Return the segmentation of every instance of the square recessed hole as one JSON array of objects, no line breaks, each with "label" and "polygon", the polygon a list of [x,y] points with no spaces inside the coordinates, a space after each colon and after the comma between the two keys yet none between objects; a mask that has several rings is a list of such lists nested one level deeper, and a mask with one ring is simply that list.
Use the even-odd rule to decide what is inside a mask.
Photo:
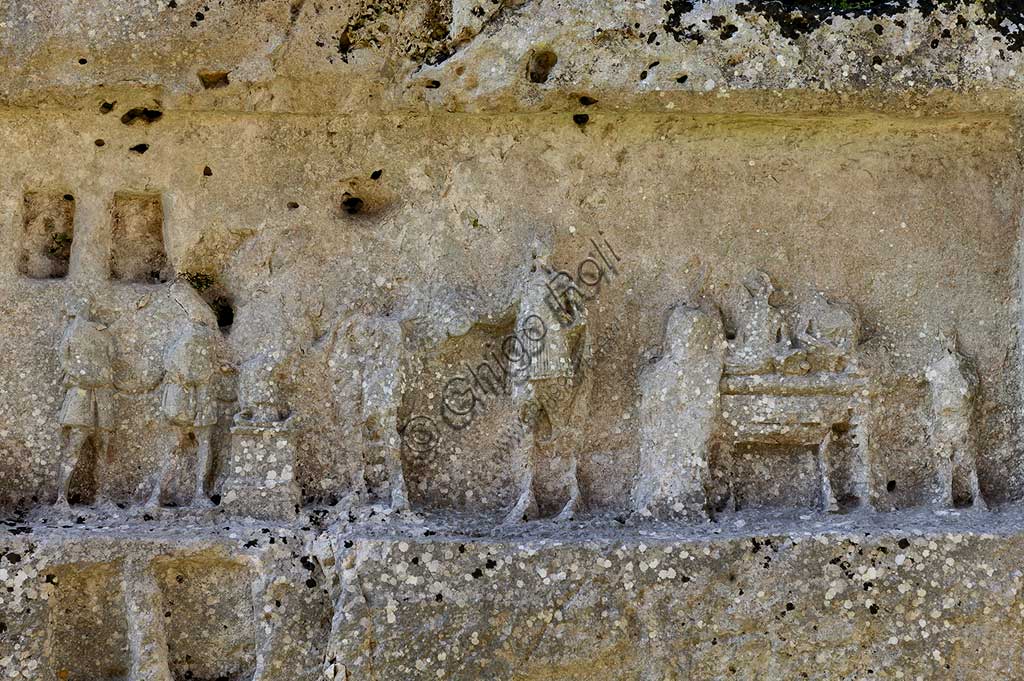
[{"label": "square recessed hole", "polygon": [[73,564],[56,567],[47,572],[47,577],[54,586],[53,594],[49,600],[49,631],[53,668],[53,678],[69,681],[119,681],[128,677],[130,666],[130,655],[125,610],[125,603],[119,563]]},{"label": "square recessed hole", "polygon": [[110,265],[111,276],[116,280],[153,284],[168,281],[172,274],[165,250],[163,236],[163,210],[160,196],[148,194],[119,194],[115,194],[113,206],[112,239]]},{"label": "square recessed hole", "polygon": [[248,566],[205,554],[189,558],[161,559],[156,563],[156,574],[163,596],[164,624],[167,638],[169,667],[174,679],[243,681],[252,677],[256,664],[256,632],[257,622],[251,586],[256,576]]},{"label": "square recessed hole", "polygon": [[73,195],[30,192],[24,196],[22,239],[18,267],[20,274],[35,279],[53,279],[65,277],[68,272],[74,228],[75,201]]}]

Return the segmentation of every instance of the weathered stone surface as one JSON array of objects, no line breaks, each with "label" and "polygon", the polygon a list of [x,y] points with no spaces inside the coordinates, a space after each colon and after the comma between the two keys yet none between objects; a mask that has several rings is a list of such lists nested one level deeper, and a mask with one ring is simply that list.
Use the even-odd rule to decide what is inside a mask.
[{"label": "weathered stone surface", "polygon": [[1018,2],[935,0],[870,2],[490,0],[47,0],[0,3],[0,581],[0,676],[47,681],[419,679],[989,679],[1019,677],[1022,514],[1020,247],[1024,9]]}]

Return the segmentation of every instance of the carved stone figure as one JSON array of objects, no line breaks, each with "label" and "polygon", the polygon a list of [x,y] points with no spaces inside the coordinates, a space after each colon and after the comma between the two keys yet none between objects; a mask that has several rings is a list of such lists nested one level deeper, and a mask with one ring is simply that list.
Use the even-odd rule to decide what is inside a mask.
[{"label": "carved stone figure", "polygon": [[512,447],[513,464],[517,469],[517,500],[506,517],[506,522],[513,523],[536,517],[539,511],[534,487],[538,482],[552,488],[549,480],[534,480],[538,469],[537,458],[542,451],[568,451],[569,462],[563,479],[568,497],[556,520],[571,520],[580,508],[581,498],[577,470],[577,457],[583,442],[583,427],[588,411],[591,380],[589,369],[591,349],[583,297],[567,273],[555,272],[548,264],[546,251],[535,245],[534,263],[521,297],[515,325],[514,338],[518,347],[510,354],[511,398],[517,414],[519,429]]},{"label": "carved stone figure", "polygon": [[641,376],[640,473],[634,490],[633,507],[643,517],[690,519],[706,517],[706,488],[709,467],[708,455],[720,409],[719,383],[722,377],[726,344],[719,310],[680,306],[671,313],[665,331],[664,355]]},{"label": "carved stone figure", "polygon": [[[857,320],[854,314],[819,293],[799,311],[796,336],[791,338],[784,314],[768,300],[775,287],[766,274],[756,273],[745,284],[751,299],[740,311],[740,323],[735,340],[730,344],[721,385],[721,418],[715,445],[716,468],[726,471],[712,505],[720,509],[734,508],[741,503],[735,486],[736,454],[773,456],[775,452],[813,450],[819,489],[817,494],[821,510],[851,509],[864,505],[869,500],[865,403],[866,380],[857,369],[854,354],[857,341]],[[772,482],[785,496],[786,479]],[[764,480],[757,484],[767,486],[770,481]]]},{"label": "carved stone figure", "polygon": [[793,349],[790,341],[788,327],[781,312],[770,303],[770,297],[775,289],[768,275],[762,272],[754,272],[742,284],[749,295],[740,312],[740,323],[736,331],[735,339],[731,342],[728,363],[729,374],[746,375],[770,373],[778,368]]},{"label": "carved stone figure", "polygon": [[[401,456],[401,442],[398,430],[398,409],[400,405],[403,376],[401,357],[403,334],[400,323],[395,320],[357,315],[344,322],[339,332],[340,336],[329,360],[334,372],[334,398],[340,411],[339,420],[346,424],[353,424],[352,413],[356,431],[351,433],[351,439],[358,443],[359,454],[351,469],[351,488],[357,499],[365,499],[369,493],[368,486],[377,487],[380,482],[388,487],[380,496],[387,498],[392,511],[408,510],[409,502]],[[382,467],[386,480],[378,481],[369,469]]]},{"label": "carved stone figure", "polygon": [[82,463],[81,458],[86,446],[91,442],[96,459],[101,462],[107,457],[112,429],[113,391],[113,346],[105,326],[90,320],[88,302],[82,302],[73,307],[69,315],[70,321],[59,347],[60,360],[64,373],[65,398],[59,415],[64,437],[64,455],[59,469],[57,505],[68,507],[68,490],[72,477]]},{"label": "carved stone figure", "polygon": [[926,369],[925,376],[930,388],[931,408],[929,434],[937,465],[937,489],[933,497],[933,504],[946,508],[959,507],[985,508],[985,503],[980,492],[976,463],[976,445],[972,426],[978,382],[976,375],[965,358],[950,344],[942,350],[941,356]]},{"label": "carved stone figure", "polygon": [[182,451],[193,437],[197,447],[197,457],[193,504],[203,506],[213,505],[207,494],[206,485],[211,471],[212,457],[211,451],[213,428],[218,421],[217,407],[212,391],[212,382],[218,369],[218,333],[207,327],[199,324],[191,324],[169,349],[164,357],[165,378],[162,401],[162,415],[179,433],[178,442],[165,459],[157,481],[149,498],[149,505],[156,506],[160,504],[161,493],[175,470],[176,452]]},{"label": "carved stone figure", "polygon": [[236,425],[262,425],[280,423],[287,419],[290,413],[282,394],[276,373],[279,369],[278,363],[271,358],[261,355],[247,362],[239,376],[239,399],[241,408],[234,418]]}]

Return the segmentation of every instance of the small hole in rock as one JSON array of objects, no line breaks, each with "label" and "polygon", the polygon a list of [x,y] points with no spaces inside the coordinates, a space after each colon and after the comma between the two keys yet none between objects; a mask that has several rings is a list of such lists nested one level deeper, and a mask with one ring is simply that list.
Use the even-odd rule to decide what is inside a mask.
[{"label": "small hole in rock", "polygon": [[197,75],[204,89],[216,89],[226,87],[230,84],[229,76],[229,72],[225,71],[199,71]]},{"label": "small hole in rock", "polygon": [[212,170],[209,166],[205,166],[203,170],[203,175],[206,177],[210,177],[214,174]]},{"label": "small hole in rock", "polygon": [[343,198],[341,204],[344,211],[349,214],[352,215],[358,214],[362,209],[364,205],[364,200],[346,193]]},{"label": "small hole in rock", "polygon": [[552,50],[538,50],[533,53],[530,59],[528,67],[528,77],[531,83],[543,83],[547,81],[551,71],[557,62],[557,56]]},{"label": "small hole in rock", "polygon": [[140,122],[147,124],[155,122],[163,116],[163,112],[159,110],[142,107],[137,107],[131,109],[121,116],[121,123],[129,125]]},{"label": "small hole in rock", "polygon": [[116,105],[116,102],[106,102],[106,101],[100,104],[100,112],[104,114],[110,113]]},{"label": "small hole in rock", "polygon": [[585,114],[574,114],[573,117],[573,122],[581,127],[585,126],[589,121],[589,115]]},{"label": "small hole in rock", "polygon": [[81,58],[77,61],[80,65],[84,65],[88,63],[88,60],[85,58]]},{"label": "small hole in rock", "polygon": [[210,303],[211,307],[216,314],[218,326],[221,330],[226,332],[233,325],[234,317],[234,310],[231,301],[225,297],[218,297]]},{"label": "small hole in rock", "polygon": [[101,147],[105,146],[105,141],[102,139],[96,139],[94,143],[96,147]]},{"label": "small hole in rock", "polygon": [[382,175],[383,171],[382,169],[378,169],[378,170],[373,171],[370,176],[371,179],[376,181],[380,179]]},{"label": "small hole in rock", "polygon": [[579,97],[579,103],[583,106],[590,106],[597,103],[598,100],[588,96],[584,96]]},{"label": "small hole in rock", "polygon": [[438,89],[441,85],[440,81],[436,80],[431,80],[426,83],[424,87],[428,89]]},{"label": "small hole in rock", "polygon": [[897,484],[895,480],[889,480],[887,483],[886,488],[889,493],[893,492],[896,490]]},{"label": "small hole in rock", "polygon": [[688,75],[684,74],[676,78],[676,82],[681,84],[685,84],[688,80]]},{"label": "small hole in rock", "polygon": [[291,201],[287,203],[287,207],[289,210],[293,210],[297,209],[299,206],[298,202]]},{"label": "small hole in rock", "polygon": [[139,144],[133,146],[129,148],[131,151],[139,154],[143,154],[147,152],[149,148],[148,144],[143,143]]}]

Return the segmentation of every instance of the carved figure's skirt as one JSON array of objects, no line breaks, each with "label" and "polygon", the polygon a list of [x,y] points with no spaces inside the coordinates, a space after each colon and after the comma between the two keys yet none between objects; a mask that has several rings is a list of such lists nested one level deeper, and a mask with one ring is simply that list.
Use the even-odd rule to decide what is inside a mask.
[{"label": "carved figure's skirt", "polygon": [[169,383],[165,387],[162,400],[162,412],[170,424],[181,427],[207,427],[215,425],[217,421],[217,415],[216,406],[204,388]]},{"label": "carved figure's skirt", "polygon": [[73,386],[67,390],[60,414],[60,424],[64,427],[71,427],[108,430],[113,428],[112,408],[113,400],[112,390],[108,388],[88,388]]}]

